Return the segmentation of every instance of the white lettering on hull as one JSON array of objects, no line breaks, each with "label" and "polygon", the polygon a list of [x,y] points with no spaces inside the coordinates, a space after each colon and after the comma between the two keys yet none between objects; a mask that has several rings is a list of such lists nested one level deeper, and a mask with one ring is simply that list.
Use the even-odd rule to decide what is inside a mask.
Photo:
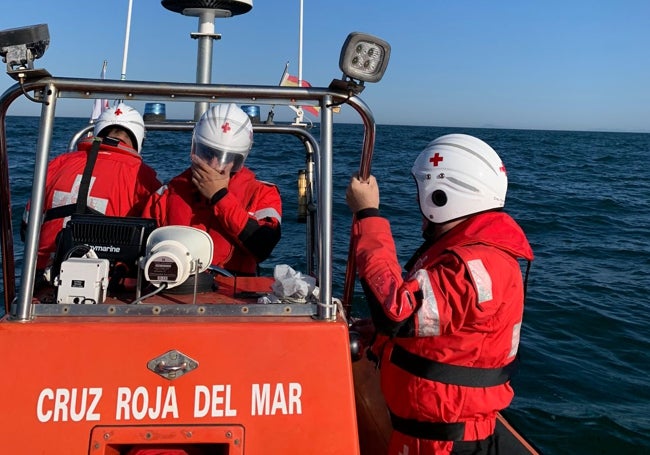
[{"label": "white lettering on hull", "polygon": [[[153,420],[158,419],[165,419],[170,417],[175,418],[179,417],[175,388],[174,386],[168,387],[163,393],[163,386],[158,386],[153,400],[150,400],[149,392],[145,387],[139,386],[132,392],[130,388],[126,387],[119,387],[117,392],[116,413],[115,420],[143,420],[146,416]],[[164,403],[162,398],[164,392]]]},{"label": "white lettering on hull", "polygon": [[[211,385],[194,385],[194,401],[179,405],[175,386],[158,386],[154,388],[148,388],[144,386],[130,387],[117,387],[113,394],[101,388],[43,388],[39,394],[36,405],[36,417],[41,422],[61,422],[102,421],[100,410],[106,410],[106,405],[99,407],[102,396],[114,397],[114,421],[136,421],[149,420],[154,421],[179,419],[181,414],[186,418],[190,416],[195,419],[230,418],[238,416],[238,410],[232,406],[239,400],[234,399],[232,384],[213,384]],[[250,388],[250,416],[302,415],[302,384],[297,381],[287,383],[253,383]]]},{"label": "white lettering on hull", "polygon": [[[290,383],[286,384],[280,383],[273,385],[269,383],[263,384],[252,384],[251,397],[251,415],[274,415],[278,414],[285,415],[302,414],[302,407],[301,403],[302,387],[300,383]],[[274,387],[273,396],[271,399],[271,388]]]},{"label": "white lettering on hull", "polygon": [[237,410],[231,408],[231,385],[223,385],[212,385],[211,389],[206,386],[198,385],[195,388],[194,411],[194,418],[200,418],[208,416],[213,417],[233,417],[237,415]]},{"label": "white lettering on hull", "polygon": [[60,388],[55,389],[45,388],[40,392],[37,404],[37,417],[40,422],[66,422],[70,420],[74,422],[84,421],[100,421],[100,414],[95,411],[103,392],[101,388],[74,388],[70,389]]}]

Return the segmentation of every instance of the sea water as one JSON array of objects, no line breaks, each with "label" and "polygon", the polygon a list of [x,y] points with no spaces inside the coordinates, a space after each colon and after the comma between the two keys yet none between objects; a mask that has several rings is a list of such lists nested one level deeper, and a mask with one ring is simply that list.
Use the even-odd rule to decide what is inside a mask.
[{"label": "sea water", "polygon": [[[390,220],[402,264],[420,244],[420,219],[410,167],[415,158],[428,142],[441,134],[465,132],[485,140],[497,150],[507,167],[509,187],[506,209],[526,231],[536,256],[530,272],[520,351],[522,364],[512,382],[517,395],[505,415],[545,454],[623,454],[650,453],[650,315],[647,300],[650,284],[650,134],[488,129],[469,129],[379,125],[372,169],[380,185],[382,214]],[[263,272],[270,274],[275,264],[286,263],[299,270],[305,270],[304,237],[305,225],[298,222],[297,169],[304,166],[304,150],[298,139],[283,140],[279,136],[257,134],[248,164],[260,178],[278,184],[283,197],[283,237],[270,259],[263,264]],[[333,253],[334,295],[341,295],[347,257],[351,215],[345,203],[345,189],[351,175],[358,171],[362,129],[361,125],[334,124]],[[9,117],[7,121],[13,227],[17,234],[25,202],[30,196],[38,118]],[[188,167],[191,133],[149,132],[143,148],[143,159],[156,169],[161,180],[166,181]],[[63,153],[72,134],[86,124],[86,118],[56,120],[51,156]],[[357,283],[353,311],[358,316],[368,315],[363,295]],[[23,245],[16,236],[15,250],[20,274]]]}]

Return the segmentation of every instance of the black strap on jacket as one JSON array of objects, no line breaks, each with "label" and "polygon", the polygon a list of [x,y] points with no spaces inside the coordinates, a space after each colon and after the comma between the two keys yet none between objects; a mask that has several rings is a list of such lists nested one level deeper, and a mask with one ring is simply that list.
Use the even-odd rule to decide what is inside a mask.
[{"label": "black strap on jacket", "polygon": [[390,415],[393,429],[405,435],[420,439],[443,441],[462,441],[464,437],[465,423],[461,422],[452,423],[438,422],[424,422],[412,419],[407,419],[397,416],[390,411]]},{"label": "black strap on jacket", "polygon": [[46,211],[44,215],[43,222],[59,218],[64,218],[70,216],[74,213],[99,213],[88,207],[87,204],[90,185],[92,174],[97,158],[99,149],[102,142],[102,138],[95,138],[91,147],[87,155],[86,163],[80,185],[76,203],[51,208]]},{"label": "black strap on jacket", "polygon": [[87,156],[86,166],[85,166],[80,185],[77,200],[75,213],[82,214],[80,213],[85,213],[87,207],[87,203],[92,173],[97,159],[98,153],[102,140],[98,138],[95,138]]},{"label": "black strap on jacket", "polygon": [[402,369],[416,376],[430,380],[448,384],[470,387],[490,387],[503,384],[509,381],[517,366],[518,358],[502,368],[483,368],[452,365],[434,361],[412,353],[398,345],[394,345],[390,357],[391,362]]}]

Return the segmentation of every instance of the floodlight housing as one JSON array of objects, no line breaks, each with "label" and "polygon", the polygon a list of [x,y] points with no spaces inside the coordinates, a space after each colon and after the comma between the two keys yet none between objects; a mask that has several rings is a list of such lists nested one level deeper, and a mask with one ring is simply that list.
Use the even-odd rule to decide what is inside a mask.
[{"label": "floodlight housing", "polygon": [[0,55],[7,66],[7,73],[11,75],[18,72],[25,72],[34,71],[33,62],[42,56],[49,45],[50,39],[47,23],[29,26],[0,31]]},{"label": "floodlight housing", "polygon": [[349,34],[343,45],[340,56],[339,66],[344,75],[349,78],[363,82],[378,82],[383,76],[387,67],[390,54],[390,45],[386,42],[372,35],[358,32],[354,32]]}]

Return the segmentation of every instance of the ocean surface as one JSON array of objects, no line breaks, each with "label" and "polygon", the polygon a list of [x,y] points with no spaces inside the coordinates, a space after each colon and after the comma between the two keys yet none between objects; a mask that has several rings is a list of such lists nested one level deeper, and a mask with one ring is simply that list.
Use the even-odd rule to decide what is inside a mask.
[{"label": "ocean surface", "polygon": [[[508,169],[509,187],[506,209],[525,229],[536,256],[531,269],[521,342],[521,369],[512,381],[517,395],[505,415],[545,454],[650,454],[650,302],[650,134],[449,128],[401,126],[378,126],[372,171],[380,183],[382,214],[390,219],[403,264],[420,244],[420,220],[410,168],[417,154],[436,136],[461,131],[482,138],[496,149]],[[283,239],[262,269],[270,274],[275,264],[286,263],[298,270],[305,270],[304,243],[305,225],[297,222],[296,170],[304,166],[304,152],[298,139],[259,134],[247,163],[262,179],[278,183],[283,197]],[[347,255],[351,215],[345,203],[344,194],[350,175],[358,170],[362,129],[361,125],[334,124],[334,295],[341,295]],[[38,118],[9,117],[7,122],[13,225],[16,236],[24,205],[30,194]],[[164,182],[185,169],[189,161],[190,133],[149,132],[142,154]],[[51,156],[64,152],[72,133],[86,125],[87,119],[57,119]],[[360,316],[367,315],[363,294],[357,285],[353,312]],[[23,245],[17,236],[15,247],[20,272]]]}]

